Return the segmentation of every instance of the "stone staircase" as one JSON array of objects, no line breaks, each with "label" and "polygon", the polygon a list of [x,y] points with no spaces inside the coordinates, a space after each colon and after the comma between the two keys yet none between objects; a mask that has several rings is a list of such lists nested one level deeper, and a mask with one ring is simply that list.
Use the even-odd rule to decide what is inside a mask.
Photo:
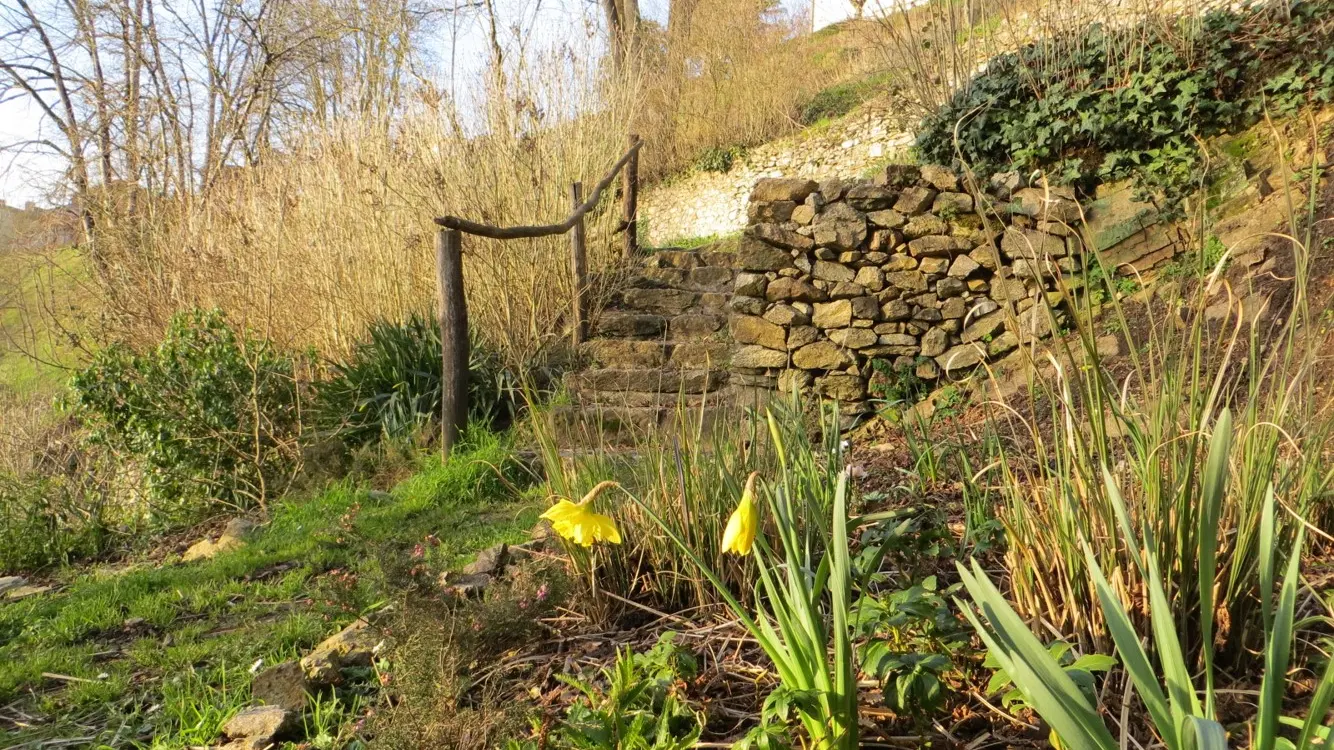
[{"label": "stone staircase", "polygon": [[597,316],[589,339],[583,346],[584,370],[567,374],[564,385],[573,402],[562,410],[564,426],[613,443],[644,433],[672,428],[680,406],[698,413],[702,405],[706,421],[719,412],[717,407],[744,404],[729,370],[733,347],[728,327],[728,310],[736,273],[734,244],[719,242],[693,250],[670,248],[656,250],[623,282],[606,308]]}]

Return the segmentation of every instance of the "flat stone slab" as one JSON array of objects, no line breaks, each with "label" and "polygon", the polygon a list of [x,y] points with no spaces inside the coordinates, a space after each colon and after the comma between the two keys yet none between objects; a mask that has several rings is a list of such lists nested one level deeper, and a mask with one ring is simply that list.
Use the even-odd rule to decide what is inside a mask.
[{"label": "flat stone slab", "polygon": [[379,635],[371,629],[368,621],[361,618],[321,643],[299,662],[309,681],[318,685],[332,684],[338,679],[340,670],[345,667],[370,665],[373,657],[373,651]]},{"label": "flat stone slab", "polygon": [[222,730],[225,736],[234,740],[243,740],[253,747],[261,747],[273,744],[275,740],[288,734],[296,725],[296,714],[286,709],[276,706],[259,706],[242,710],[227,721]]},{"label": "flat stone slab", "polygon": [[274,706],[299,713],[305,710],[308,704],[310,687],[303,670],[298,662],[291,661],[275,665],[258,673],[252,680],[251,689],[253,698],[269,706]]}]

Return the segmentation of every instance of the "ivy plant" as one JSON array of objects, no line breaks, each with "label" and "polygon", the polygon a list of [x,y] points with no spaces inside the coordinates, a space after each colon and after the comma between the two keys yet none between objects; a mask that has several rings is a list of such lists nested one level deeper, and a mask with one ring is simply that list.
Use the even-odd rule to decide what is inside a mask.
[{"label": "ivy plant", "polygon": [[984,176],[1009,169],[1043,169],[1056,181],[1089,185],[1096,181],[1136,178],[1141,198],[1156,197],[1169,214],[1207,177],[1198,146],[1200,139],[1248,127],[1267,111],[1285,113],[1307,104],[1328,104],[1334,92],[1334,1],[1305,0],[1290,4],[1259,4],[1209,12],[1194,27],[1166,28],[1155,21],[1116,30],[1099,25],[1045,39],[994,59],[943,107],[925,120],[915,147],[923,159],[947,164],[961,158]]}]

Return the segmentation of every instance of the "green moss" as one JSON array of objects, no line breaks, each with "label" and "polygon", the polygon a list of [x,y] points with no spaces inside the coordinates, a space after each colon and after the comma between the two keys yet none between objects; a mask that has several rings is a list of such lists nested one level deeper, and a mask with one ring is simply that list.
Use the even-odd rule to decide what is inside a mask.
[{"label": "green moss", "polygon": [[1219,149],[1228,156],[1237,160],[1245,160],[1258,151],[1261,146],[1260,134],[1256,128],[1252,128],[1235,136],[1221,138],[1218,142]]}]

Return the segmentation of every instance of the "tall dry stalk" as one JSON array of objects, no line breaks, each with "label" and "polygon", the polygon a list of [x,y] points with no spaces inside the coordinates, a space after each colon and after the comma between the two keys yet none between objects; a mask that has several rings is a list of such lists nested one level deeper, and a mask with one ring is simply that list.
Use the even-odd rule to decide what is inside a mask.
[{"label": "tall dry stalk", "polygon": [[[444,99],[416,106],[391,126],[378,119],[350,118],[304,135],[257,167],[233,171],[202,197],[187,201],[168,196],[150,201],[139,214],[103,217],[102,253],[113,259],[105,276],[108,305],[127,335],[152,341],[172,312],[187,307],[221,307],[237,322],[284,347],[312,347],[328,355],[344,353],[375,318],[404,319],[410,312],[433,309],[436,297],[432,217],[453,214],[496,225],[546,223],[561,219],[570,211],[569,183],[597,180],[625,149],[633,99],[602,88],[594,77],[564,74],[553,59],[542,77],[512,78],[506,91],[492,90],[486,110],[471,121]],[[470,321],[484,341],[515,365],[534,361],[561,334],[572,291],[568,237],[498,242],[469,236],[463,241]],[[586,218],[590,268],[603,269],[614,259],[617,218],[614,195]]]},{"label": "tall dry stalk", "polygon": [[[1026,395],[1010,400],[1006,447],[995,455],[990,477],[1001,498],[996,512],[1006,531],[1012,597],[1021,612],[1106,647],[1103,614],[1096,601],[1094,576],[1081,547],[1086,544],[1132,616],[1142,615],[1146,584],[1133,561],[1140,552],[1124,535],[1102,477],[1105,466],[1124,489],[1129,518],[1160,561],[1168,600],[1190,601],[1209,587],[1222,624],[1217,632],[1201,631],[1205,621],[1187,608],[1178,611],[1178,627],[1189,654],[1200,653],[1205,640],[1227,644],[1219,653],[1230,658],[1253,646],[1261,511],[1271,482],[1284,513],[1277,523],[1280,534],[1291,536],[1295,517],[1319,517],[1333,479],[1327,456],[1334,437],[1334,404],[1319,383],[1321,353],[1307,294],[1310,237],[1315,218],[1313,202],[1289,217],[1292,225],[1275,253],[1291,253],[1293,271],[1287,288],[1233,289],[1223,278],[1226,256],[1214,267],[1197,269],[1201,279],[1181,295],[1155,295],[1134,313],[1116,297],[1096,312],[1088,296],[1061,289],[1075,314],[1076,336],[1026,348],[1033,373]],[[1234,412],[1236,437],[1227,458],[1232,478],[1213,515],[1192,501],[1201,494],[1208,441],[1225,406]],[[1119,365],[1105,363],[1096,339],[1103,324],[1123,332],[1128,352]],[[1214,562],[1201,559],[1199,539],[1222,531]]]}]

